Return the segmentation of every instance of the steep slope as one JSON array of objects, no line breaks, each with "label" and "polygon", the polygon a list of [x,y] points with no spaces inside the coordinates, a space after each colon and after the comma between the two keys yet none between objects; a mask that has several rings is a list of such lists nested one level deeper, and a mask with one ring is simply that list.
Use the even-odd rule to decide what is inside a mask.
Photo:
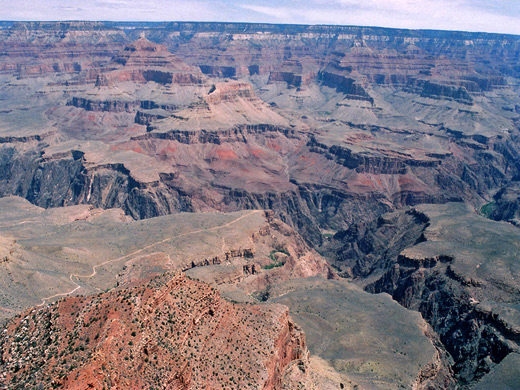
[{"label": "steep slope", "polygon": [[363,228],[351,229],[344,233],[338,233],[327,246],[332,253],[336,253],[334,262],[369,292],[386,292],[405,307],[421,312],[425,319],[439,335],[440,339],[455,361],[454,370],[463,385],[478,380],[489,371],[498,370],[502,360],[519,349],[518,299],[520,291],[518,283],[520,262],[518,247],[520,240],[520,231],[508,223],[490,221],[478,215],[463,204],[449,203],[445,205],[421,205],[412,210],[383,216],[379,221]]},{"label": "steep slope", "polygon": [[[190,268],[188,274],[216,285],[226,297],[239,301],[273,298],[273,286],[297,277],[333,274],[323,260],[308,245],[320,246],[340,272],[371,292],[387,292],[404,306],[420,311],[454,359],[454,372],[465,386],[509,371],[518,346],[516,317],[518,296],[515,227],[478,218],[462,206],[420,206],[461,201],[493,219],[518,224],[518,179],[520,175],[520,76],[518,65],[520,38],[516,36],[457,32],[417,31],[356,27],[204,23],[66,23],[1,24],[2,47],[7,55],[0,60],[0,187],[0,196],[18,195],[45,209],[80,205],[72,215],[85,213],[86,221],[60,225],[47,219],[49,214],[39,209],[52,234],[35,237],[46,225],[20,220],[1,231],[0,254],[9,260],[2,262],[0,276],[5,286],[1,311],[6,315],[57,295],[110,287],[116,282],[129,286],[166,270]],[[246,234],[202,234],[208,245],[181,245],[191,256],[175,257],[174,240],[155,251],[157,242],[171,238],[157,233],[177,218],[154,219],[184,211],[209,230],[218,227],[199,218],[202,211],[226,224],[232,216],[218,213],[249,211],[262,222]],[[78,227],[88,237],[113,237],[115,245],[99,245],[95,256],[87,250],[72,228]],[[88,205],[104,209],[119,208],[128,216],[149,221],[112,223],[122,217],[119,211],[88,210]],[[121,228],[147,232],[129,246]],[[274,216],[253,210],[273,209]],[[44,286],[52,291],[38,296]],[[27,238],[22,242],[12,232]]]},{"label": "steep slope", "polygon": [[[247,294],[267,289],[271,284],[295,278],[319,275],[333,278],[333,273],[324,259],[310,248],[296,232],[267,212],[257,210],[226,214],[220,213],[183,213],[137,221],[124,216],[121,210],[100,210],[84,205],[45,210],[16,197],[0,199],[0,318],[4,319],[31,306],[47,304],[58,298],[79,294],[89,294],[120,286],[129,287],[143,283],[167,271],[189,270],[194,274],[215,276],[214,285],[225,283],[232,285],[224,290],[236,291],[235,284]],[[272,252],[283,253],[283,261],[273,268]]]},{"label": "steep slope", "polygon": [[144,82],[153,81],[159,84],[183,84],[187,85],[204,83],[204,79],[199,69],[185,64],[168,51],[165,46],[156,44],[147,40],[144,36],[124,48],[125,49],[112,59],[107,68],[115,68],[114,70],[99,76],[96,85],[108,85],[123,81],[134,81],[144,83]]},{"label": "steep slope", "polygon": [[483,206],[480,211],[483,215],[497,221],[506,221],[511,223],[516,226],[520,226],[520,184],[518,181],[514,181],[501,188],[493,197],[493,201]]},{"label": "steep slope", "polygon": [[[47,308],[29,311],[11,322],[1,336],[1,379],[5,388],[13,389],[28,386],[43,388],[92,389],[116,388],[139,389],[201,389],[206,388],[279,389],[291,386],[309,386],[308,356],[303,335],[289,317],[287,309],[279,305],[259,306],[233,304],[221,299],[218,293],[210,287],[179,275],[155,280],[143,287],[100,294],[90,297],[67,298]],[[299,373],[299,379],[294,374],[286,375],[294,366]]]},{"label": "steep slope", "polygon": [[0,61],[0,74],[15,74],[20,77],[34,77],[58,74],[64,75],[69,82],[75,84],[83,83],[87,80],[95,80],[96,71],[113,56],[115,52],[123,48],[128,39],[125,33],[120,28],[97,22],[19,22],[1,29],[0,50],[4,54]]},{"label": "steep slope", "polygon": [[282,303],[290,308],[291,315],[305,332],[308,346],[311,353],[328,361],[340,374],[345,376],[353,387],[384,390],[397,389],[452,389],[456,385],[450,368],[451,360],[432,330],[417,312],[410,311],[400,306],[387,295],[370,295],[350,283],[343,280],[329,281],[319,278],[295,279],[272,288],[272,302]]},{"label": "steep slope", "polygon": [[[131,25],[123,24],[30,24],[29,35],[22,35],[23,24],[1,29],[15,48],[43,38],[61,45],[76,33],[75,44],[110,46],[112,59],[75,73],[76,81],[60,70],[35,80],[13,70],[6,72],[0,95],[10,105],[0,115],[2,125],[0,163],[5,179],[0,184],[0,195],[18,194],[43,207],[88,203],[105,208],[120,207],[136,219],[184,211],[215,210],[230,211],[247,208],[269,208],[315,244],[320,244],[322,231],[345,229],[360,218],[369,221],[388,211],[407,205],[463,200],[480,207],[518,175],[518,78],[513,61],[518,50],[518,37],[487,34],[411,31],[331,26],[283,26],[187,23]],[[122,37],[117,46],[106,44],[116,32]]]}]

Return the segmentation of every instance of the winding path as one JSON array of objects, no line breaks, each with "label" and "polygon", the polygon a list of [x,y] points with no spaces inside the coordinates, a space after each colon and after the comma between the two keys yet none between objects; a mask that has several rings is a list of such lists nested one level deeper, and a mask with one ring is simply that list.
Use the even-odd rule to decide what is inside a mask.
[{"label": "winding path", "polygon": [[97,273],[97,269],[108,264],[126,259],[141,253],[155,246],[172,240],[190,235],[217,230],[227,227],[235,223],[256,213],[262,212],[262,210],[253,210],[251,212],[241,216],[223,225],[217,226],[211,228],[201,229],[184,233],[155,242],[135,251],[125,255],[93,266],[91,274],[84,275],[72,273],[69,276],[70,281],[75,285],[75,288],[67,292],[53,295],[48,297],[42,298],[42,302],[36,307],[40,307],[44,305],[49,301],[55,298],[63,297],[71,295],[81,288],[81,285],[76,282],[74,278],[79,281],[80,278],[87,279],[94,277]]}]

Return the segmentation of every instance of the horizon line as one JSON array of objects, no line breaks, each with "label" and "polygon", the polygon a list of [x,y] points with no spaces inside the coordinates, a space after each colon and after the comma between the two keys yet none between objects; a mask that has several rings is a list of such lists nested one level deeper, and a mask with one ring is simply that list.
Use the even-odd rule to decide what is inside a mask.
[{"label": "horizon line", "polygon": [[0,19],[0,24],[11,23],[72,23],[76,22],[91,23],[121,23],[160,24],[176,23],[195,24],[234,24],[238,25],[242,24],[253,25],[288,26],[315,27],[334,27],[357,28],[366,28],[386,30],[392,30],[414,32],[440,32],[451,33],[474,34],[484,34],[505,36],[518,37],[520,38],[520,34],[471,30],[415,28],[397,27],[390,27],[371,25],[330,24],[296,23],[251,22],[227,21],[219,21],[171,20],[158,21],[136,20],[91,20],[87,19],[39,20],[35,19],[31,20]]}]

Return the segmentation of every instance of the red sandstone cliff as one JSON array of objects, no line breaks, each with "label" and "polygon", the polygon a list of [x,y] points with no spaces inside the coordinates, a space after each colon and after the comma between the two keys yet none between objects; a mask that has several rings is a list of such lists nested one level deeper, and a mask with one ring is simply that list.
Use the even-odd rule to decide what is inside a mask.
[{"label": "red sandstone cliff", "polygon": [[[146,286],[100,294],[96,296],[68,298],[48,307],[28,311],[11,322],[1,336],[0,382],[3,388],[16,389],[28,387],[75,389],[214,389],[278,389],[288,384],[284,372],[295,359],[302,368],[308,365],[308,355],[303,334],[292,321],[286,307],[279,305],[237,305],[224,300],[208,285],[179,276],[156,279]],[[300,379],[305,377],[303,370]]]}]

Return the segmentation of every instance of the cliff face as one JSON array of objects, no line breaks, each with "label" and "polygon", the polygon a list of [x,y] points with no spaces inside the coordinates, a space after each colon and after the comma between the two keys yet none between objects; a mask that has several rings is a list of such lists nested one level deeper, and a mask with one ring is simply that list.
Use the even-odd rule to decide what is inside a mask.
[{"label": "cliff face", "polygon": [[515,181],[502,188],[493,196],[493,201],[483,206],[480,210],[482,214],[494,220],[501,221],[507,221],[519,227],[520,222],[520,188],[519,183]]},{"label": "cliff face", "polygon": [[[515,36],[454,32],[414,31],[356,27],[205,23],[130,24],[69,22],[2,25],[0,47],[7,55],[0,57],[0,98],[4,105],[0,113],[0,196],[17,195],[43,207],[85,204],[106,208],[119,207],[136,220],[180,212],[225,212],[249,209],[269,209],[316,247],[325,242],[324,251],[343,276],[352,277],[372,292],[386,291],[404,305],[422,312],[455,360],[455,371],[463,381],[477,380],[514,349],[516,332],[507,321],[495,321],[495,316],[513,302],[516,287],[506,284],[512,291],[499,291],[507,275],[493,282],[485,278],[465,278],[473,268],[445,248],[431,255],[409,256],[407,249],[436,241],[425,236],[432,219],[402,208],[455,201],[467,203],[489,217],[518,224],[518,181],[520,170],[519,38]],[[303,269],[287,260],[286,266],[265,272],[269,277],[254,277],[256,287],[267,289],[269,278],[284,282],[283,270],[291,269],[301,276],[326,269],[316,262]],[[481,288],[496,295],[500,310],[466,303]],[[488,274],[505,271],[498,259]],[[243,274],[256,276],[253,267],[245,267]],[[272,375],[268,386],[278,386]]]},{"label": "cliff face", "polygon": [[422,240],[424,230],[427,226],[428,220],[426,216],[412,209],[406,212],[396,212],[382,216],[368,223],[353,224],[349,229],[336,233],[332,239],[324,243],[321,250],[332,262],[335,267],[341,271],[340,275],[348,277],[358,277],[362,278],[372,275],[380,274],[391,268],[399,254],[402,250]]},{"label": "cliff face", "polygon": [[[335,265],[343,270],[345,276],[355,278],[367,291],[375,293],[386,292],[405,307],[419,311],[439,336],[442,343],[455,361],[454,370],[461,382],[465,384],[478,380],[510,354],[518,351],[518,318],[511,305],[518,297],[518,284],[515,277],[518,272],[517,240],[519,233],[515,227],[504,223],[497,223],[475,215],[462,204],[447,204],[442,206],[424,205],[408,211],[385,215],[369,225],[360,224],[336,235],[324,248],[333,257]],[[509,267],[507,271],[502,266]]]},{"label": "cliff face", "polygon": [[[45,189],[26,190],[29,182],[40,188],[39,172],[55,167],[28,156],[25,145],[18,144],[17,154],[28,168],[39,164],[35,178],[23,176],[26,183],[9,182],[0,192],[23,195],[40,205],[94,201],[103,207],[122,206],[135,217],[147,217],[179,210],[192,210],[190,203],[221,210],[271,204],[281,218],[305,229],[307,238],[319,243],[318,224],[327,229],[343,229],[357,217],[366,219],[402,205],[463,199],[477,206],[517,175],[516,106],[520,105],[512,97],[516,88],[514,60],[520,46],[515,36],[328,26],[281,26],[208,23],[137,24],[130,29],[126,23],[19,23],[2,29],[4,45],[15,53],[2,59],[6,76],[15,75],[33,91],[39,118],[59,134],[50,144],[66,140],[99,141],[116,152],[99,164],[93,158],[71,178],[75,189],[63,192],[59,183],[50,184],[60,190],[44,195]],[[84,64],[70,72],[59,66],[42,83],[34,86],[21,67],[10,62],[24,61],[42,67],[65,44],[82,51],[68,53]],[[219,193],[227,205],[214,205],[187,185],[188,180]],[[100,182],[114,183],[114,188],[96,196],[95,171],[118,179],[102,178]],[[145,175],[135,172],[132,152],[147,156],[149,168]],[[4,167],[14,179],[23,173],[8,162]],[[178,180],[161,181],[159,177],[175,173]],[[296,213],[299,207],[310,210],[306,219]],[[17,90],[13,83],[5,94],[10,99]],[[40,155],[47,146],[39,144],[33,152]],[[17,144],[10,134],[0,139]],[[238,76],[242,82],[220,82]],[[144,207],[135,203],[134,199],[143,200]],[[8,108],[8,117],[17,113]]]},{"label": "cliff face", "polygon": [[115,56],[107,66],[108,69],[112,68],[115,69],[105,74],[106,84],[114,84],[118,82],[131,80],[135,82],[144,83],[153,81],[159,84],[172,84],[189,85],[204,84],[204,79],[201,73],[197,68],[187,65],[170,53],[165,46],[154,43],[144,38],[141,38],[127,46]]},{"label": "cliff face", "polygon": [[343,93],[347,98],[355,100],[365,100],[373,104],[373,100],[361,85],[357,84],[354,79],[350,78],[340,75],[328,72],[320,72],[318,75],[318,80],[324,85],[336,89],[336,91]]},{"label": "cliff face", "polygon": [[169,276],[134,289],[117,291],[84,298],[68,298],[46,308],[36,308],[11,321],[1,336],[1,351],[2,382],[12,389],[26,385],[69,389],[113,387],[135,389],[167,388],[179,389],[227,388],[276,389],[291,385],[283,375],[293,361],[301,363],[301,379],[305,379],[305,368],[308,364],[308,356],[303,335],[289,317],[287,309],[279,305],[261,306],[233,304],[221,299],[218,293],[207,285],[189,280],[182,276]]},{"label": "cliff face", "polygon": [[23,77],[29,77],[59,73],[80,76],[76,81],[90,79],[96,75],[90,71],[98,68],[113,56],[115,51],[120,50],[127,39],[123,31],[118,28],[110,27],[102,23],[88,22],[64,22],[56,23],[34,22],[20,22],[2,30],[1,51],[6,54],[0,65],[0,73],[16,73]]},{"label": "cliff face", "polygon": [[132,112],[139,106],[138,102],[132,102],[110,101],[94,101],[83,98],[77,97],[73,97],[68,104],[75,107],[83,109],[87,111],[94,111],[117,112]]},{"label": "cliff face", "polygon": [[405,91],[409,92],[416,93],[423,97],[427,97],[435,99],[454,100],[461,103],[469,105],[473,105],[473,100],[466,89],[467,88],[439,84],[425,80],[410,79],[407,83]]},{"label": "cliff face", "polygon": [[415,260],[413,265],[407,258],[399,258],[398,264],[384,275],[380,280],[369,287],[367,291],[391,293],[393,298],[407,308],[420,311],[439,335],[442,342],[455,361],[454,370],[462,383],[476,382],[509,354],[519,349],[513,340],[517,339],[518,329],[512,331],[495,313],[475,307],[476,302],[471,298],[472,294],[465,287],[466,283],[451,273],[451,269],[439,264],[449,259],[424,259],[427,270],[422,270]]}]

